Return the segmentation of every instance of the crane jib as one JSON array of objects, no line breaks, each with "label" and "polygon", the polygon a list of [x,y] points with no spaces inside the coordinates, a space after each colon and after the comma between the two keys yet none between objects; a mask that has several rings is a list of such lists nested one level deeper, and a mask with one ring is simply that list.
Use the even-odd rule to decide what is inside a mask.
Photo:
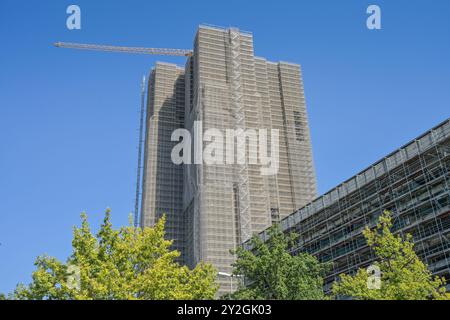
[{"label": "crane jib", "polygon": [[89,44],[73,43],[59,42],[53,43],[56,47],[76,49],[101,51],[129,53],[140,54],[165,55],[178,56],[191,56],[194,51],[187,49],[182,49],[160,48],[131,47],[119,46],[103,45]]}]

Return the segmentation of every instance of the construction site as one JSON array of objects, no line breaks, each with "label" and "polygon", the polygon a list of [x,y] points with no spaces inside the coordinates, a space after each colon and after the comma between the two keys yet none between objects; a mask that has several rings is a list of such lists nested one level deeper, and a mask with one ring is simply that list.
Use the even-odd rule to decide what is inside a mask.
[{"label": "construction site", "polygon": [[[143,80],[141,95],[141,108],[135,213],[135,224],[144,227],[154,225],[156,221],[166,215],[166,238],[174,240],[173,248],[181,252],[180,263],[193,267],[201,261],[212,263],[218,271],[219,294],[230,292],[237,281],[231,278],[234,256],[231,252],[252,236],[284,218],[316,197],[316,181],[300,64],[284,62],[271,62],[254,54],[253,33],[234,28],[225,28],[208,25],[200,25],[193,40],[193,49],[142,48],[56,42],[57,47],[76,49],[175,56],[185,56],[187,60],[184,66],[158,61],[149,73],[147,85]],[[194,136],[213,128],[221,130],[234,129],[275,129],[279,131],[279,148],[278,171],[271,175],[261,175],[261,164],[250,164],[248,150],[238,151],[237,158],[247,160],[242,163],[209,165],[201,164],[176,165],[171,160],[171,152],[177,141],[171,141],[171,133],[178,128],[185,128]],[[201,132],[195,132],[194,122],[202,122]]]},{"label": "construction site", "polygon": [[[354,273],[358,268],[369,266],[374,260],[374,254],[367,245],[362,232],[365,226],[373,227],[383,210],[392,211],[394,218],[394,231],[403,234],[412,233],[418,254],[434,274],[450,279],[450,217],[449,169],[450,165],[450,120],[444,122],[318,198],[307,113],[300,65],[286,62],[271,62],[254,54],[252,33],[233,28],[200,25],[193,41],[193,49],[140,48],[68,43],[55,43],[57,47],[132,53],[183,56],[187,59],[184,66],[159,61],[150,71],[147,82],[143,79],[141,93],[141,105],[135,210],[135,224],[142,227],[153,226],[162,216],[166,216],[166,236],[174,241],[173,248],[180,252],[179,262],[193,268],[201,261],[212,263],[218,271],[219,295],[233,291],[238,281],[232,277],[232,267],[235,257],[230,251],[244,244],[247,249],[251,249],[248,240],[257,232],[263,240],[267,239],[267,227],[279,222],[284,232],[295,232],[300,235],[297,245],[291,248],[291,254],[306,252],[315,256],[322,262],[333,262],[333,268],[325,278],[325,289],[328,293],[332,283],[343,273]],[[172,132],[183,127],[193,136],[201,135],[209,129],[275,129],[280,131],[279,152],[279,169],[274,175],[260,175],[261,164],[250,164],[248,150],[238,151],[237,158],[248,160],[235,164],[174,164],[170,155],[178,141],[173,141]],[[193,145],[192,154],[204,145]]]}]

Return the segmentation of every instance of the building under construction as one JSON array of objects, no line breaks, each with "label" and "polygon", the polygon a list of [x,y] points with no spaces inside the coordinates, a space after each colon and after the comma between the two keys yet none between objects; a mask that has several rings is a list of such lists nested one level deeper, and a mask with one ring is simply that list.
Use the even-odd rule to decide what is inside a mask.
[{"label": "building under construction", "polygon": [[[141,226],[152,226],[164,213],[167,218],[167,238],[174,239],[174,247],[181,251],[181,261],[193,267],[200,261],[212,263],[222,274],[231,273],[234,257],[230,252],[255,233],[262,230],[313,200],[316,196],[316,184],[300,66],[296,64],[267,61],[254,55],[252,34],[233,28],[226,29],[212,26],[200,26],[195,37],[193,49],[184,67],[158,62],[149,76],[141,217]],[[250,164],[248,160],[243,164],[190,164],[176,165],[171,160],[171,150],[178,142],[171,141],[171,133],[177,128],[185,128],[196,136],[194,121],[202,121],[202,133],[211,128],[222,130],[233,129],[279,129],[279,171],[273,175],[261,175],[260,164]],[[231,291],[232,281],[219,278],[221,293]]]},{"label": "building under construction", "polygon": [[[413,235],[416,251],[434,274],[444,276],[450,282],[450,118],[315,200],[316,188],[300,65],[282,62],[274,63],[254,56],[252,34],[233,28],[226,29],[210,26],[199,26],[194,42],[194,49],[143,48],[57,42],[54,46],[76,49],[188,57],[185,66],[180,67],[173,64],[157,63],[149,76],[148,91],[140,226],[151,226],[165,213],[167,237],[174,240],[174,248],[181,252],[180,261],[193,267],[200,261],[211,262],[222,275],[230,275],[234,259],[229,251],[244,243],[244,247],[251,249],[247,241],[252,233],[259,232],[262,239],[267,239],[267,231],[262,231],[274,222],[279,222],[284,232],[296,231],[300,237],[291,254],[306,252],[315,255],[322,262],[332,261],[334,266],[326,278],[325,290],[329,290],[332,282],[342,273],[354,273],[358,268],[370,265],[374,260],[374,254],[367,245],[362,233],[364,226],[373,227],[382,211],[390,210],[394,217],[393,230],[401,234],[409,233]],[[248,163],[207,165],[195,164],[176,165],[172,162],[171,152],[177,142],[171,141],[171,133],[178,128],[185,128],[194,136],[212,128],[221,130],[234,129],[278,129],[280,134],[279,157],[279,169],[275,175],[261,175],[260,166]],[[139,149],[135,216],[140,196],[141,148]],[[220,278],[221,293],[230,292],[233,281]],[[197,120],[203,123],[201,130],[195,129]],[[144,113],[141,109],[141,129]],[[243,157],[250,156],[245,149]],[[144,106],[144,89],[141,101]]]},{"label": "building under construction", "polygon": [[[285,233],[294,232],[299,235],[298,242],[291,250],[292,254],[306,252],[315,256],[322,262],[333,262],[333,268],[325,278],[325,290],[329,291],[333,282],[339,279],[341,273],[354,274],[358,268],[366,268],[375,261],[374,252],[368,247],[362,232],[365,226],[374,227],[381,213],[385,210],[391,211],[393,216],[393,232],[403,235],[412,234],[415,245],[415,251],[423,262],[427,263],[433,274],[444,277],[450,285],[450,119],[447,120],[382,159],[343,183],[283,219],[280,224]],[[268,234],[266,230],[259,235],[263,240],[267,240]],[[246,243],[245,248],[251,249],[250,243]]]}]

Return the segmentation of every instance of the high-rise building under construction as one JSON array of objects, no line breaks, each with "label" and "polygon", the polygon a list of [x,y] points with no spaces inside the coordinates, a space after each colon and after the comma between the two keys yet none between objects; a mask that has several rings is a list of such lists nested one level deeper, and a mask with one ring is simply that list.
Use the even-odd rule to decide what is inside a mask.
[{"label": "high-rise building under construction", "polygon": [[[231,273],[234,257],[230,252],[253,234],[262,230],[313,200],[316,195],[316,185],[300,65],[283,62],[274,63],[254,56],[252,34],[233,28],[226,29],[209,26],[200,26],[195,37],[193,53],[182,68],[172,64],[157,63],[151,72],[149,81],[141,222],[141,226],[151,226],[165,213],[167,238],[174,239],[174,248],[181,252],[181,261],[192,267],[201,261],[212,263],[222,274]],[[261,165],[249,162],[234,164],[174,164],[171,159],[171,151],[178,141],[171,141],[171,133],[178,128],[188,129],[193,138],[213,128],[224,132],[229,129],[277,129],[279,133],[279,155],[277,172],[272,175],[261,175]],[[231,280],[219,278],[222,292],[230,291]],[[226,144],[225,153],[231,148]],[[203,142],[202,149],[209,143]]]}]

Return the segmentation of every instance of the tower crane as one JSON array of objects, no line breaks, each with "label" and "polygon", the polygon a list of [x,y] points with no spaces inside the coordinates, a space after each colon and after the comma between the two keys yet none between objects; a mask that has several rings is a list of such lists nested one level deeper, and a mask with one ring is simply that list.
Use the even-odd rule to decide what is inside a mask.
[{"label": "tower crane", "polygon": [[[79,43],[57,42],[53,44],[55,47],[64,48],[99,51],[116,52],[139,54],[160,55],[177,56],[182,56],[189,57],[193,55],[193,51],[188,49],[153,48],[137,47],[114,46],[110,45],[85,44]],[[135,227],[139,226],[139,212],[140,188],[141,181],[142,159],[143,130],[145,95],[145,78],[144,76],[141,86],[141,98],[140,121],[139,135],[138,158],[135,205],[134,222]]]}]

